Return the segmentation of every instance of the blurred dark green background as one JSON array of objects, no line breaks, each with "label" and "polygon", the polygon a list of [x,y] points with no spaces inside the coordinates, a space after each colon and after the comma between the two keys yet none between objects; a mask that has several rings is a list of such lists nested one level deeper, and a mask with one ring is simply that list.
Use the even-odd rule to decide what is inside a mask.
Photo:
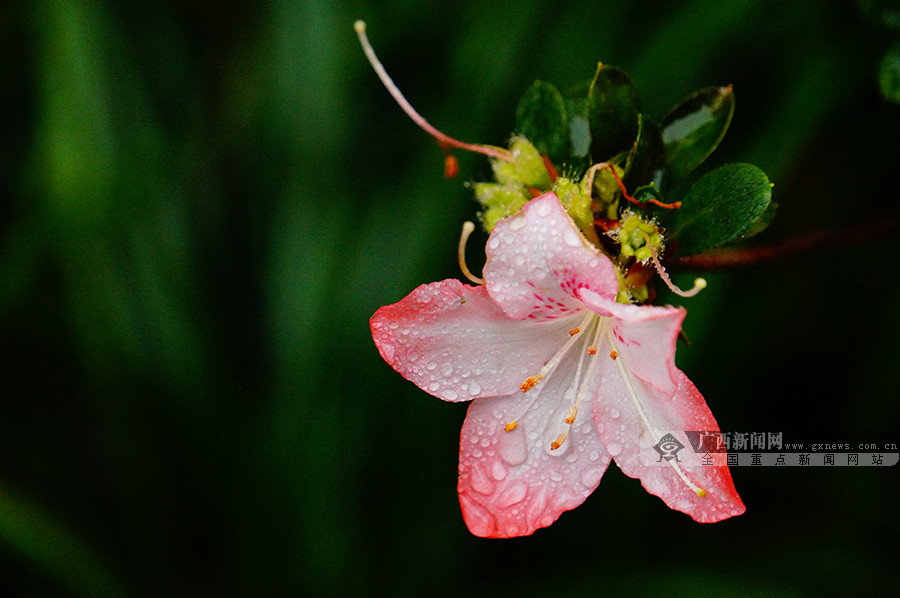
[{"label": "blurred dark green background", "polygon": [[[900,156],[900,107],[882,100],[877,86],[880,57],[900,35],[898,12],[883,0],[683,1],[303,2],[12,0],[0,12],[0,595],[306,595],[564,593],[568,595],[766,596],[885,595],[898,588],[898,468],[736,469],[732,473],[748,509],[744,517],[704,526],[667,507],[613,467],[586,504],[528,539],[489,542],[467,534],[455,494],[458,433],[466,406],[441,403],[405,381],[380,360],[369,335],[368,318],[380,305],[396,302],[418,284],[458,275],[454,254],[461,222],[477,210],[463,181],[488,177],[486,159],[461,155],[461,179],[443,180],[441,151],[397,109],[364,60],[351,25],[363,17],[382,60],[415,106],[440,129],[464,140],[503,145],[511,132],[517,98],[536,77],[564,87],[591,76],[598,59],[631,72],[653,117],[701,86],[734,84],[738,105],[731,131],[710,162],[747,161],[761,166],[774,182],[780,215],[758,243],[898,218],[896,173]],[[709,275],[710,288],[687,304],[690,347],[679,347],[679,364],[702,390],[723,429],[742,431],[876,430],[898,440],[899,239],[875,231],[865,239],[739,271]]]}]

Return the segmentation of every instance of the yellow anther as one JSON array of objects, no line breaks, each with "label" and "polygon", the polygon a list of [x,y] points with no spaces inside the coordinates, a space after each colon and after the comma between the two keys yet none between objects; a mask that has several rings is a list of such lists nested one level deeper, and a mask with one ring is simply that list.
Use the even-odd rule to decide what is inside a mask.
[{"label": "yellow anther", "polygon": [[589,346],[587,350],[587,353],[590,355],[595,355],[597,352],[597,348],[593,346]]},{"label": "yellow anther", "polygon": [[695,491],[698,496],[702,498],[706,496],[706,492],[704,489],[700,488],[699,488],[695,490]]},{"label": "yellow anther", "polygon": [[509,423],[504,427],[505,432],[510,432],[517,428],[517,424],[518,425],[516,421],[513,421]]},{"label": "yellow anther", "polygon": [[615,360],[617,359],[619,354],[618,353],[618,352],[614,350],[612,351],[611,351],[609,355],[611,359]]},{"label": "yellow anther", "polygon": [[539,374],[538,375],[530,377],[523,382],[520,387],[523,393],[530,390],[542,379],[543,375]]},{"label": "yellow anther", "polygon": [[580,333],[580,328],[577,327],[569,331],[569,336],[574,336]]},{"label": "yellow anther", "polygon": [[551,450],[557,450],[565,441],[567,437],[567,432],[564,432],[557,437],[550,445]]},{"label": "yellow anther", "polygon": [[577,405],[573,405],[565,419],[565,423],[570,425],[574,423],[578,410]]}]

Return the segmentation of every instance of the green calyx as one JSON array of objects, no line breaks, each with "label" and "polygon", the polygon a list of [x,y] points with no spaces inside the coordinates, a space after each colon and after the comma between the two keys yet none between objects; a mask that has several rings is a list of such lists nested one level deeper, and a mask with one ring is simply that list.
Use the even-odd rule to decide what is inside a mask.
[{"label": "green calyx", "polygon": [[554,186],[554,191],[569,214],[582,233],[588,240],[597,245],[598,239],[594,223],[594,216],[592,210],[592,199],[589,193],[585,192],[581,185],[565,177],[559,177]]},{"label": "green calyx", "polygon": [[499,220],[516,212],[530,199],[535,196],[534,191],[542,192],[551,190],[553,182],[543,158],[533,144],[523,137],[517,136],[511,140],[509,152],[512,161],[492,159],[491,163],[496,183],[476,183],[474,187],[476,198],[484,208],[479,216],[486,231],[490,232]]},{"label": "green calyx", "polygon": [[492,231],[497,222],[521,209],[530,198],[524,186],[512,184],[488,183],[477,183],[473,186],[476,197],[483,207],[483,211],[479,212],[479,217],[486,231]]}]

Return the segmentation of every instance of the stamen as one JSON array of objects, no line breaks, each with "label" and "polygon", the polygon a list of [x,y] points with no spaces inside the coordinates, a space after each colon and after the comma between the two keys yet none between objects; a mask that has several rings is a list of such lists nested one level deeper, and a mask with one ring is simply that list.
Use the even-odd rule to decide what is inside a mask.
[{"label": "stamen", "polygon": [[543,377],[543,374],[537,374],[539,375],[532,376],[525,380],[520,386],[523,393],[527,392],[533,388]]},{"label": "stamen", "polygon": [[[482,154],[497,159],[511,162],[515,160],[508,151],[501,148],[462,142],[451,137],[438,130],[425,120],[412,106],[406,99],[394,83],[377,57],[366,35],[366,23],[358,19],[354,24],[354,28],[359,38],[363,50],[371,65],[386,88],[404,112],[421,128],[433,137],[444,150],[449,147],[453,147]],[[445,168],[445,172],[452,172],[452,168]]]},{"label": "stamen", "polygon": [[[591,381],[597,360],[592,360],[588,367],[586,375],[581,383],[577,393],[574,405],[570,411],[571,420],[570,422],[568,416],[565,421],[568,425],[574,423],[574,419],[587,391],[588,385]],[[591,345],[587,349],[586,353],[591,356],[596,355],[597,351],[595,345],[599,343],[602,334],[606,326],[606,320],[598,317],[597,320],[597,325]],[[581,362],[580,360],[578,373],[580,374]],[[583,361],[584,357],[584,353],[582,353],[581,360]],[[578,384],[577,375],[576,377],[576,385]]]},{"label": "stamen", "polygon": [[463,223],[458,249],[458,260],[460,268],[464,276],[473,283],[481,285],[485,283],[485,280],[472,274],[466,264],[465,251],[469,237],[476,227],[470,220]]},{"label": "stamen", "polygon": [[[588,368],[586,376],[582,379],[581,375],[586,353],[592,355],[596,353],[588,352],[581,352],[578,363],[575,375],[571,388],[577,388],[577,391],[574,404],[570,407],[564,420],[565,429],[559,435],[550,445],[550,450],[556,450],[561,447],[567,438],[569,432],[576,419],[581,404],[584,398],[597,360],[592,360]],[[594,343],[598,342],[601,335],[605,327],[605,320],[598,316],[591,314],[592,321],[588,324],[588,329],[596,324],[596,328],[593,339]]]},{"label": "stamen", "polygon": [[[523,393],[526,393],[534,388],[540,382],[545,379],[549,379],[556,367],[577,340],[577,334],[570,337],[563,346],[542,368],[537,374],[526,379],[520,386]],[[519,415],[511,420],[505,427],[506,432],[511,431],[517,427],[517,423],[531,408],[537,400],[543,387],[537,389],[530,395],[530,399],[521,411]],[[584,328],[591,320],[595,315],[590,312],[579,324],[578,329]],[[578,371],[580,374],[580,361]]]},{"label": "stamen", "polygon": [[649,237],[646,233],[642,233],[645,239],[646,246],[650,249],[651,258],[658,274],[671,291],[680,296],[688,298],[696,295],[707,286],[707,281],[703,278],[699,277],[695,279],[693,287],[687,291],[684,291],[675,285],[671,280],[664,268],[659,261],[657,253],[651,242]]},{"label": "stamen", "polygon": [[[660,438],[654,432],[639,400],[623,360],[618,358],[616,362],[622,378],[646,431],[652,435],[654,442],[659,442]],[[700,497],[705,497],[706,491],[692,482],[686,475],[678,463],[673,460],[667,460],[667,463],[672,466],[676,473],[687,486]],[[615,347],[615,343],[611,331],[607,330],[607,340],[611,347]]]},{"label": "stamen", "polygon": [[446,153],[445,156],[445,163],[444,174],[445,178],[450,179],[454,178],[458,175],[459,171],[459,167],[458,160],[452,154]]},{"label": "stamen", "polygon": [[616,360],[618,357],[618,352],[614,350],[612,351],[611,351],[609,355],[611,359]]},{"label": "stamen", "polygon": [[574,329],[574,335],[572,330],[568,332],[570,337],[560,350],[551,359],[537,374],[526,379],[520,387],[524,393],[531,389],[546,375],[556,367],[568,351],[576,341],[582,327],[586,325],[594,315],[592,313],[585,316],[579,326]]},{"label": "stamen", "polygon": [[567,431],[562,433],[552,442],[550,446],[551,450],[556,450],[560,448],[567,438],[568,433]]},{"label": "stamen", "polygon": [[592,189],[593,181],[596,171],[608,168],[614,177],[622,193],[623,197],[630,202],[642,208],[646,208],[648,204],[653,204],[666,209],[675,209],[680,208],[682,202],[678,201],[670,204],[661,202],[653,198],[649,198],[643,201],[638,200],[630,195],[628,193],[615,168],[615,166],[609,163],[604,162],[595,164],[589,169],[585,176],[583,183],[583,191],[588,194],[592,194]]}]

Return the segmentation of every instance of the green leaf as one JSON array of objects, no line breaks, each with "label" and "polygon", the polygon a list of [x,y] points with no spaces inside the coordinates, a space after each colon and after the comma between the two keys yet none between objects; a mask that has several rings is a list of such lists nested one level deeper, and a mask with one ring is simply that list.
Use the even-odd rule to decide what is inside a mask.
[{"label": "green leaf", "polygon": [[608,161],[614,155],[631,149],[638,134],[639,126],[640,102],[637,90],[630,76],[618,68],[599,64],[588,93],[588,111],[592,141],[591,152],[594,162]]},{"label": "green leaf", "polygon": [[771,202],[771,184],[764,172],[757,167],[749,164],[728,164],[705,175],[690,188],[682,199],[681,208],[671,211],[671,216],[666,219],[668,241],[678,240],[677,254],[682,256],[693,255],[747,236],[765,218]]},{"label": "green leaf", "polygon": [[566,157],[568,144],[568,131],[565,101],[559,91],[552,84],[536,80],[523,95],[519,102],[516,113],[516,130],[536,147],[540,153],[548,155],[552,161],[560,161]]},{"label": "green leaf", "polygon": [[660,189],[655,183],[651,182],[649,184],[639,187],[632,193],[632,197],[638,201],[645,202],[650,199],[653,199],[661,202],[665,202],[665,199]]},{"label": "green leaf", "polygon": [[645,114],[639,114],[639,129],[636,142],[628,155],[624,170],[623,181],[627,189],[634,189],[652,183],[658,187],[662,187],[665,168],[665,159],[663,142],[658,128]]},{"label": "green leaf", "polygon": [[679,181],[701,164],[716,148],[728,129],[734,110],[734,96],[731,86],[707,88],[694,93],[683,100],[662,119],[661,134],[665,147],[667,164],[672,183]]},{"label": "green leaf", "polygon": [[588,158],[592,139],[591,137],[588,104],[588,97],[591,81],[584,81],[568,89],[564,95],[568,121],[568,130],[571,156],[575,159]]},{"label": "green leaf", "polygon": [[888,100],[895,103],[900,103],[900,43],[897,43],[888,49],[881,62],[879,72],[879,83],[882,95]]}]

